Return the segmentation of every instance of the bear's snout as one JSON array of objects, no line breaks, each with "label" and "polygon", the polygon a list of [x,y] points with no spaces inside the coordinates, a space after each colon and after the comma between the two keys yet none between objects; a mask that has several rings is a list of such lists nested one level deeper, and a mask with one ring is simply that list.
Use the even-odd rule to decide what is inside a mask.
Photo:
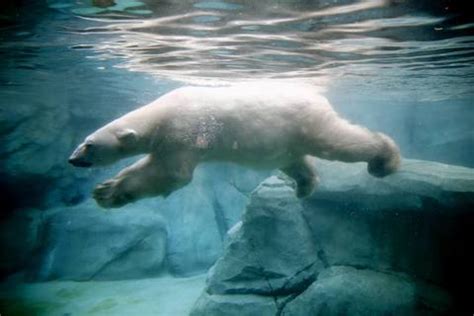
[{"label": "bear's snout", "polygon": [[86,162],[76,158],[69,158],[68,161],[71,164],[76,167],[91,167],[92,165],[92,163]]},{"label": "bear's snout", "polygon": [[92,163],[87,161],[83,159],[85,147],[84,145],[80,145],[71,155],[68,160],[69,163],[76,167],[91,167]]}]

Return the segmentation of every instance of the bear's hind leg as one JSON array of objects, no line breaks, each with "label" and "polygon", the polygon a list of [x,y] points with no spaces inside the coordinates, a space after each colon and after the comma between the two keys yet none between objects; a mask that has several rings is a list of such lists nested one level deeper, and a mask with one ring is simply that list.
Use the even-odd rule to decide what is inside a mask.
[{"label": "bear's hind leg", "polygon": [[319,182],[319,178],[316,169],[314,165],[315,158],[307,155],[300,158],[289,165],[280,169],[282,171],[287,175],[295,180],[297,186],[296,189],[296,194],[298,198],[304,198],[309,196],[313,193],[317,186]]},{"label": "bear's hind leg", "polygon": [[391,174],[397,171],[400,165],[401,158],[399,149],[395,142],[389,137],[381,133],[371,131],[364,127],[353,124],[335,115],[332,119],[327,121],[325,129],[316,129],[311,133],[305,134],[303,138],[308,149],[308,154],[325,159],[346,162],[368,162],[368,172],[372,175],[378,177],[383,177]]}]

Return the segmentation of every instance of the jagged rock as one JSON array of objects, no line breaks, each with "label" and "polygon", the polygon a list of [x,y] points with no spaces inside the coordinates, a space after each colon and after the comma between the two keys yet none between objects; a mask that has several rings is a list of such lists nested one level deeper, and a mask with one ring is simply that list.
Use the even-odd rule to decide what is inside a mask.
[{"label": "jagged rock", "polygon": [[235,293],[277,295],[293,292],[311,281],[315,271],[321,268],[322,264],[318,257],[317,247],[312,243],[311,236],[307,225],[302,216],[302,208],[300,203],[296,200],[294,190],[283,180],[273,176],[265,181],[257,190],[253,196],[242,217],[242,225],[235,230],[229,241],[222,257],[218,260],[209,273],[208,292],[212,294],[224,294]]},{"label": "jagged rock", "polygon": [[364,164],[346,164],[335,162],[327,162],[319,160],[318,164],[320,168],[321,186],[310,199],[303,201],[304,207],[303,213],[315,241],[319,243],[329,265],[347,265],[369,267],[378,270],[390,270],[403,271],[431,281],[446,285],[451,283],[450,279],[455,277],[457,269],[450,269],[456,265],[467,267],[466,260],[461,260],[462,254],[468,249],[467,240],[471,240],[474,236],[467,225],[474,222],[474,174],[473,169],[430,162],[405,159],[399,172],[383,179],[374,178],[367,175]]},{"label": "jagged rock", "polygon": [[276,315],[278,310],[274,298],[249,294],[250,295],[212,295],[205,293],[203,293],[194,306],[190,316],[220,316],[224,315],[229,316],[253,316],[257,315],[264,316],[272,316]]},{"label": "jagged rock", "polygon": [[341,203],[356,204],[361,207],[383,209],[403,209],[424,208],[423,203],[429,200],[450,207],[468,204],[474,204],[474,174],[473,169],[434,162],[405,159],[399,171],[392,175],[381,179],[370,176],[367,172],[365,163],[356,163],[348,164],[317,159],[317,167],[320,173],[321,184],[317,191],[313,194],[312,199],[337,201]]},{"label": "jagged rock", "polygon": [[307,290],[285,306],[281,314],[283,316],[316,315],[324,316],[341,315],[361,316],[372,315],[444,315],[451,305],[451,299],[446,292],[436,287],[419,282],[407,276],[398,274],[389,274],[366,270],[361,270],[350,267],[339,266],[326,269],[320,273],[317,280]]},{"label": "jagged rock", "polygon": [[76,207],[56,209],[45,216],[42,234],[40,241],[41,247],[29,272],[29,278],[36,281],[40,281],[56,279],[65,280],[112,280],[155,276],[163,272],[165,255],[167,230],[163,219],[157,214],[144,208],[140,210],[133,208],[123,209],[118,212],[105,212],[96,207],[93,201],[89,201]]},{"label": "jagged rock", "polygon": [[[318,167],[322,184],[310,199],[296,200],[292,184],[278,177],[267,178],[253,193],[240,223],[230,230],[223,255],[209,271],[206,291],[198,307],[202,316],[211,305],[213,310],[224,310],[224,305],[235,299],[234,294],[270,296],[280,303],[276,304],[278,313],[294,311],[287,315],[311,315],[320,313],[357,315],[390,313],[403,314],[443,313],[449,307],[451,295],[455,311],[462,310],[469,299],[459,284],[465,280],[474,263],[470,256],[470,240],[474,239],[472,228],[474,224],[474,169],[421,161],[405,160],[399,173],[383,179],[377,179],[367,175],[366,164],[346,164],[318,160]],[[340,298],[329,304],[324,302],[336,296]],[[340,265],[357,268],[335,268]],[[380,288],[390,288],[381,294]],[[424,286],[426,281],[434,286]]]}]

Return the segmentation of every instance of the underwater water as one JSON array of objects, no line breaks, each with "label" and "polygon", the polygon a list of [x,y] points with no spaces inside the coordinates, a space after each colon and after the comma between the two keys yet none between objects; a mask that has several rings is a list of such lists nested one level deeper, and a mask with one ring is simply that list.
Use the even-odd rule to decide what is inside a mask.
[{"label": "underwater water", "polygon": [[[438,315],[473,314],[470,291],[473,263],[470,259],[474,202],[474,19],[465,1],[366,0],[362,1],[140,0],[24,0],[0,4],[0,258],[0,315],[331,315]],[[77,169],[67,163],[69,155],[86,136],[112,120],[183,85],[214,86],[273,80],[310,83],[323,93],[339,113],[351,121],[391,136],[398,144],[404,159],[399,172],[381,180],[369,176],[363,163],[349,164],[317,160],[321,183],[314,195],[302,201],[295,198],[293,184],[276,171],[258,171],[225,162],[200,164],[190,184],[168,196],[143,200],[112,211],[103,211],[90,196],[94,186],[130,164],[130,160],[100,169]]]}]

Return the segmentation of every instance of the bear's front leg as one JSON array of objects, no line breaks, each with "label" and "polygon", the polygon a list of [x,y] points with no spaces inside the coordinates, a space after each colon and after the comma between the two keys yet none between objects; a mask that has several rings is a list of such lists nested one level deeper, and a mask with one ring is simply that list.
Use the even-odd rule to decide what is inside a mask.
[{"label": "bear's front leg", "polygon": [[158,159],[152,155],[148,155],[138,161],[120,172],[113,178],[106,181],[96,187],[93,193],[93,197],[101,207],[108,208],[117,208],[146,197],[159,196],[159,195],[166,196],[175,190],[185,185],[191,181],[194,168],[196,163],[192,155],[180,154],[182,155],[172,155],[172,157]]}]

